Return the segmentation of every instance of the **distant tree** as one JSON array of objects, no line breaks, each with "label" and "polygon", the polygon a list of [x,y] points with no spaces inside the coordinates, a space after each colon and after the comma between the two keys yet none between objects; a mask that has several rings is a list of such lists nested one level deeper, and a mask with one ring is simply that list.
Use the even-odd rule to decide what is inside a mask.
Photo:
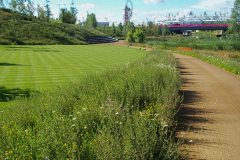
[{"label": "distant tree", "polygon": [[46,19],[46,13],[43,7],[38,4],[37,7],[37,15],[39,19]]},{"label": "distant tree", "polygon": [[118,27],[117,28],[117,35],[118,37],[122,37],[123,35],[123,27],[122,23],[119,23]]},{"label": "distant tree", "polygon": [[26,14],[30,16],[34,16],[35,9],[34,4],[34,2],[30,0],[28,0],[26,4],[26,9],[27,13]]},{"label": "distant tree", "polygon": [[240,33],[240,22],[239,24],[240,20],[240,0],[235,0],[234,7],[232,10],[232,14],[230,24],[231,22],[231,28],[230,26],[229,30],[231,33],[235,33],[239,35]]},{"label": "distant tree", "polygon": [[145,34],[143,30],[138,28],[138,30],[137,28],[133,35],[134,41],[138,43],[143,43],[145,39]]},{"label": "distant tree", "polygon": [[26,2],[27,4],[27,0],[16,0],[17,4],[17,8],[16,6],[17,10],[18,11],[23,14],[27,14],[28,10],[27,12],[27,8],[25,4]]},{"label": "distant tree", "polygon": [[119,23],[118,28],[120,32],[123,32],[123,27],[122,23]]},{"label": "distant tree", "polygon": [[132,34],[135,30],[135,26],[133,22],[129,22],[125,24],[123,28],[123,32],[125,36],[128,32],[132,32]]},{"label": "distant tree", "polygon": [[147,24],[148,27],[152,28],[154,25],[154,23],[152,21],[148,21]]},{"label": "distant tree", "polygon": [[162,29],[160,25],[157,25],[156,27],[157,31],[156,29],[156,34],[157,36],[162,35]]},{"label": "distant tree", "polygon": [[85,25],[88,27],[95,28],[97,27],[97,24],[96,15],[93,13],[89,14],[88,13]]},{"label": "distant tree", "polygon": [[71,8],[70,6],[70,11],[73,16],[74,14],[75,18],[78,12],[77,8],[72,6]]},{"label": "distant tree", "polygon": [[147,25],[145,30],[148,36],[150,36],[154,35],[156,31],[155,30],[155,26],[153,22],[151,21],[149,21],[148,20]]},{"label": "distant tree", "polygon": [[4,8],[5,7],[4,2],[3,0],[0,0],[0,8]]},{"label": "distant tree", "polygon": [[10,9],[14,11],[18,10],[17,9],[17,1],[15,0],[11,0],[10,5]]},{"label": "distant tree", "polygon": [[162,35],[165,36],[170,34],[169,28],[167,26],[163,26],[165,27],[162,27]]},{"label": "distant tree", "polygon": [[126,38],[127,42],[132,43],[134,42],[133,32],[129,31],[126,36]]},{"label": "distant tree", "polygon": [[116,32],[117,34],[115,23],[113,23],[111,28],[112,32],[112,35],[115,36],[116,36]]},{"label": "distant tree", "polygon": [[75,24],[77,20],[76,15],[73,15],[71,11],[68,11],[68,10],[64,8],[63,10],[62,8],[59,16],[59,18],[63,23],[74,24]]},{"label": "distant tree", "polygon": [[51,10],[49,3],[49,0],[46,0],[45,10],[46,14],[45,12],[46,16],[46,20],[49,21],[52,15]]}]

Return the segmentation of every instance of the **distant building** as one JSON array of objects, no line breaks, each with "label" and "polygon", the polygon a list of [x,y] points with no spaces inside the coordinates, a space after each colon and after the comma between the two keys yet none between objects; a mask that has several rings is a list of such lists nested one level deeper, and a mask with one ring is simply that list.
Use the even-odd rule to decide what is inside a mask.
[{"label": "distant building", "polygon": [[97,22],[97,26],[102,27],[109,27],[110,23],[109,25],[109,22]]}]

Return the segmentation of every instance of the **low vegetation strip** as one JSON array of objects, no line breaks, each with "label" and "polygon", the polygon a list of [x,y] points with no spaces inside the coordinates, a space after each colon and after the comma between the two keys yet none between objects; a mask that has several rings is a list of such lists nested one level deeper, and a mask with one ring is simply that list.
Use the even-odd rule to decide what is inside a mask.
[{"label": "low vegetation strip", "polygon": [[11,107],[1,108],[0,113],[0,159],[94,159],[105,160],[107,159],[115,160],[123,159],[128,160],[133,159],[140,160],[151,159],[174,160],[179,159],[178,147],[174,141],[172,132],[176,107],[180,100],[179,94],[180,82],[180,78],[179,73],[176,68],[176,62],[172,55],[156,52],[146,56],[144,59],[137,62],[128,64],[122,68],[113,69],[101,74],[93,74],[89,75],[77,82],[47,91],[45,93],[29,99],[21,99],[14,102]]},{"label": "low vegetation strip", "polygon": [[236,35],[231,35],[225,36],[221,38],[216,37],[213,32],[202,32],[198,33],[194,33],[191,37],[173,36],[151,37],[146,40],[146,44],[153,46],[160,46],[161,48],[168,49],[176,48],[181,47],[187,47],[195,49],[208,50],[221,50],[236,51],[240,50],[240,40],[239,42],[240,37]]},{"label": "low vegetation strip", "polygon": [[227,55],[223,55],[216,53],[212,53],[211,51],[207,52],[201,51],[181,51],[178,53],[191,56],[202,60],[207,62],[211,64],[213,64],[225,70],[233,73],[237,75],[240,75],[240,54],[238,53],[232,54],[234,53],[230,53]]}]

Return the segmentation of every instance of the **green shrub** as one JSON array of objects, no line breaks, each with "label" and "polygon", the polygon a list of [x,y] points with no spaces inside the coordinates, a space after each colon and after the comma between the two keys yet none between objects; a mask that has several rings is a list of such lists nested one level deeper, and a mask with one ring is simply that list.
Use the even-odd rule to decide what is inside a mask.
[{"label": "green shrub", "polygon": [[145,34],[143,30],[141,29],[136,29],[136,30],[133,35],[134,41],[138,43],[143,43],[145,39]]},{"label": "green shrub", "polygon": [[133,36],[134,34],[132,32],[128,32],[126,36],[126,38],[127,42],[131,43],[135,42],[135,40]]}]

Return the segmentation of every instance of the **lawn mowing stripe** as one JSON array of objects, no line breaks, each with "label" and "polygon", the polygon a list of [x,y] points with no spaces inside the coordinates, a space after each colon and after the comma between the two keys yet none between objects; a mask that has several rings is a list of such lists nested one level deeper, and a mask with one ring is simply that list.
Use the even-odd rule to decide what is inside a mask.
[{"label": "lawn mowing stripe", "polygon": [[[69,64],[72,62],[69,62],[67,58],[65,58],[61,55],[60,54],[56,54],[55,57],[55,58],[58,62],[59,63],[59,67],[61,67],[61,64]],[[61,69],[57,68],[54,69],[57,70],[61,72],[62,74],[62,76],[67,77],[65,76],[69,77],[73,77],[72,76],[69,71],[65,70],[67,69],[62,67]],[[71,68],[71,71],[75,69],[73,68]],[[69,69],[70,71],[70,68]]]},{"label": "lawn mowing stripe", "polygon": [[[37,87],[36,78],[36,70],[35,69],[31,67],[31,73],[32,73],[31,77],[32,77],[35,88]],[[29,53],[28,54],[28,58],[30,67],[31,66],[33,66],[34,59],[33,54]],[[27,80],[27,75],[26,78]]]},{"label": "lawn mowing stripe", "polygon": [[[46,72],[48,69],[47,65],[44,59],[43,60],[43,55],[41,54],[37,54],[40,64],[41,62],[42,68],[43,70],[44,68]],[[47,74],[49,75],[45,75],[46,77],[49,81],[50,84],[52,82],[51,78],[51,74]],[[40,74],[41,76],[43,75],[41,74]]]},{"label": "lawn mowing stripe", "polygon": [[[16,48],[12,49],[6,48],[0,46],[0,49],[5,51],[1,53],[7,56],[1,56],[0,61],[5,57],[4,61],[12,55],[15,57],[9,60],[8,59],[9,63],[21,63],[23,66],[8,66],[8,71],[4,73],[4,76],[0,76],[0,82],[5,82],[1,85],[4,86],[13,87],[14,85],[12,81],[15,80],[15,85],[21,88],[25,88],[40,89],[47,86],[54,86],[78,79],[85,74],[90,73],[98,73],[108,68],[116,67],[120,65],[128,63],[139,58],[143,57],[142,51],[138,50],[135,50],[123,47],[107,46],[106,45],[98,46],[94,45],[90,46],[59,46],[26,46],[30,48]],[[0,71],[3,71],[2,67],[0,67]],[[20,57],[21,55],[23,59]]]},{"label": "lawn mowing stripe", "polygon": [[[15,87],[18,88],[18,82],[24,81],[24,77],[23,76],[19,76],[19,74],[24,74],[25,73],[26,75],[26,70],[23,70],[25,69],[21,66],[18,66],[17,68],[17,72],[16,76],[14,80]],[[17,57],[16,62],[19,64],[23,64],[23,59],[24,61],[23,54],[26,54],[24,53],[21,51],[22,52],[18,52],[20,53],[16,55],[19,55],[15,57]],[[24,85],[23,87],[25,87]]]},{"label": "lawn mowing stripe", "polygon": [[[10,71],[11,67],[14,67],[12,66],[0,66],[0,69],[1,73],[0,71],[1,78],[6,78],[8,74],[6,74]],[[5,59],[0,60],[0,62],[6,63],[10,63],[11,64],[10,62],[15,58],[13,54],[9,54]],[[1,87],[1,83],[5,81],[0,81],[0,85]]]}]

